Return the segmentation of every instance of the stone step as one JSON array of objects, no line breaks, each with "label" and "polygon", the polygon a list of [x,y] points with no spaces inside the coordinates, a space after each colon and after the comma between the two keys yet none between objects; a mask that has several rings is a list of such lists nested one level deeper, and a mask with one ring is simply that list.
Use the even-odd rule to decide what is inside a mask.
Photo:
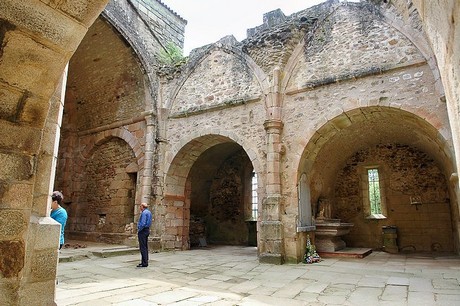
[{"label": "stone step", "polygon": [[136,247],[124,246],[112,246],[108,247],[87,247],[77,248],[73,249],[73,248],[64,249],[59,252],[59,262],[71,262],[90,258],[97,257],[106,258],[110,257],[127,255],[138,254],[140,250]]},{"label": "stone step", "polygon": [[139,253],[139,249],[138,248],[130,247],[116,247],[112,248],[108,248],[96,251],[92,251],[92,252],[95,256],[105,258],[109,257],[127,255],[131,255]]}]

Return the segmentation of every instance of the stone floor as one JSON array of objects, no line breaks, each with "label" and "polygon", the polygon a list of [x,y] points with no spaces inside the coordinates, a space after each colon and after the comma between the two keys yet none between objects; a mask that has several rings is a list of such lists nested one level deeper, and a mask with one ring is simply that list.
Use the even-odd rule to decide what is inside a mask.
[{"label": "stone floor", "polygon": [[380,252],[374,252],[363,259],[347,258],[325,258],[322,262],[313,264],[287,264],[279,266],[258,263],[256,247],[214,246],[186,251],[154,253],[150,254],[150,262],[148,268],[136,268],[140,258],[139,254],[114,256],[103,258],[93,256],[90,251],[108,247],[101,245],[91,245],[83,249],[62,249],[60,256],[67,258],[66,262],[60,262],[58,266],[58,283],[56,289],[56,305],[133,305],[137,306],[154,305],[331,305],[460,305],[460,256],[408,255],[397,255]]}]

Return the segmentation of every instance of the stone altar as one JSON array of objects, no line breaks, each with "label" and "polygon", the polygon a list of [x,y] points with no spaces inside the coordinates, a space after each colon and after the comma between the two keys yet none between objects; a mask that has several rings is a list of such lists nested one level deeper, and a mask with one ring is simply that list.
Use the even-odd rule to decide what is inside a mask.
[{"label": "stone altar", "polygon": [[318,202],[318,212],[316,220],[315,243],[317,252],[334,252],[345,248],[346,244],[341,238],[341,236],[348,234],[351,229],[354,225],[353,223],[344,223],[339,219],[335,219],[331,218],[332,214],[332,207],[330,203],[327,199],[320,199]]}]

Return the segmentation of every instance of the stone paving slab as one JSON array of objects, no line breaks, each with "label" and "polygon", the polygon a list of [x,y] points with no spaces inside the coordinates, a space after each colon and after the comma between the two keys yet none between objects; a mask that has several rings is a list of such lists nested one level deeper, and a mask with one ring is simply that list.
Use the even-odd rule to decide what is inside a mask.
[{"label": "stone paving slab", "polygon": [[433,256],[413,257],[406,255],[375,252],[362,259],[350,258],[327,258],[317,264],[286,264],[280,266],[258,263],[256,247],[221,246],[178,252],[150,253],[149,268],[136,268],[140,255],[123,255],[105,258],[89,257],[76,261],[60,262],[58,266],[58,284],[56,288],[56,302],[58,306],[65,305],[137,305],[296,305],[432,305],[437,306],[460,305],[460,257],[452,256],[446,258]]}]

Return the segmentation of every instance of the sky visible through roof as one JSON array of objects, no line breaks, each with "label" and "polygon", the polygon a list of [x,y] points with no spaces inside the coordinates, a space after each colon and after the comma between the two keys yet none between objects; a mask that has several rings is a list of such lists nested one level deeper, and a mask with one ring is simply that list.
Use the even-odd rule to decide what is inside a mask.
[{"label": "sky visible through roof", "polygon": [[220,0],[160,0],[188,22],[185,29],[184,55],[188,55],[191,50],[217,41],[221,38],[228,35],[234,35],[237,40],[240,41],[246,38],[246,30],[257,26],[263,24],[263,14],[276,9],[280,8],[286,16],[326,1],[324,0],[233,0],[228,1]]}]

